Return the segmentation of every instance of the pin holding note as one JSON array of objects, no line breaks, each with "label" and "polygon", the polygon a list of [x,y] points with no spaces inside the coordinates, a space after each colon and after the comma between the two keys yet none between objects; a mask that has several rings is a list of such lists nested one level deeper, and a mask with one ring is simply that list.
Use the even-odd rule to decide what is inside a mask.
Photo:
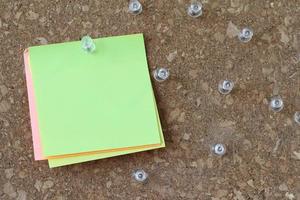
[{"label": "pin holding note", "polygon": [[96,50],[96,46],[91,37],[89,36],[84,36],[81,40],[82,49],[86,52],[88,53],[92,53]]}]

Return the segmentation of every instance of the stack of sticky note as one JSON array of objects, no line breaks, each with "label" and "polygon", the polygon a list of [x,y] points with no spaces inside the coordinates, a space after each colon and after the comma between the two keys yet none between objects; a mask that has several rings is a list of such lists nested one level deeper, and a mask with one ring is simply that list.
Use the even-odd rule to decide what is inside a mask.
[{"label": "stack of sticky note", "polygon": [[144,41],[142,33],[133,35],[119,36],[95,39],[96,51],[92,53],[88,53],[82,50],[80,41],[32,47],[28,48],[24,54],[27,84],[32,130],[34,152],[36,161],[47,159],[50,167],[55,167],[116,156],[164,147],[165,145],[158,112],[152,87],[147,62]]}]

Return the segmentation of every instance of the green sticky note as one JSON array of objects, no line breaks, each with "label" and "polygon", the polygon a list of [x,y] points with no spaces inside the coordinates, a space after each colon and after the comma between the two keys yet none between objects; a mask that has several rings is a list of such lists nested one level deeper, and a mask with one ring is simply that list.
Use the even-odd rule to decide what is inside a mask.
[{"label": "green sticky note", "polygon": [[160,128],[158,124],[158,120],[148,68],[143,37],[142,33],[133,35],[102,38],[94,40],[97,50],[92,53],[87,53],[82,50],[80,42],[73,42],[34,47],[29,48],[30,62],[37,113],[42,146],[42,152],[45,157],[52,157],[73,154],[121,149],[150,145],[161,145],[161,139]]}]

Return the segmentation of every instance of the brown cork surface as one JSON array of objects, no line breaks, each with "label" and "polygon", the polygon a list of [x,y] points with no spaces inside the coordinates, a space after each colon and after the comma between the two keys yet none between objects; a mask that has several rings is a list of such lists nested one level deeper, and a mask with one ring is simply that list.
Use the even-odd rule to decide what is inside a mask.
[{"label": "brown cork surface", "polygon": [[[0,199],[38,200],[111,199],[141,200],[145,199],[158,200],[162,199],[239,200],[300,200],[300,126],[294,122],[293,115],[300,107],[300,0],[203,0],[203,16],[194,20],[185,13],[189,0],[143,0],[143,13],[138,16],[133,16],[127,12],[128,0],[91,0],[87,1],[73,0],[0,0],[0,176]],[[171,76],[168,81],[161,83],[153,81],[167,147],[163,149],[123,156],[53,169],[49,169],[46,161],[34,162],[26,85],[22,53],[29,46],[77,40],[88,34],[95,37],[141,33],[145,35],[149,67],[151,71],[157,66],[164,66],[170,69]],[[283,112],[275,113],[269,110],[268,101],[273,94],[281,94],[285,105]],[[255,37],[248,43],[242,44],[236,37],[236,30],[246,26],[253,28]],[[236,83],[233,92],[225,96],[218,93],[217,85],[220,80],[225,78],[231,79]],[[210,154],[210,145],[217,142],[225,143],[229,151],[223,158]],[[150,176],[145,184],[136,183],[130,175],[137,168],[143,168]]]}]

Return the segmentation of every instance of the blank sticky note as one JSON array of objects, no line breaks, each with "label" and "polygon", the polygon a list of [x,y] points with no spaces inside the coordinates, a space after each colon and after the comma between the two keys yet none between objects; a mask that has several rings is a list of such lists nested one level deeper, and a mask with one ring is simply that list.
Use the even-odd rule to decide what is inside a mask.
[{"label": "blank sticky note", "polygon": [[[63,166],[73,164],[84,162],[116,156],[133,153],[165,147],[165,145],[158,112],[157,108],[156,106],[157,116],[157,122],[160,129],[160,133],[161,143],[159,146],[154,146],[145,148],[140,148],[136,147],[134,148],[121,151],[117,151],[106,153],[93,153],[95,154],[90,153],[89,155],[83,154],[79,154],[75,156],[67,156],[63,158],[56,158],[48,159],[49,164],[50,168]],[[32,128],[33,146],[34,150],[35,160],[42,160],[47,159],[42,156],[42,151],[41,147],[40,134],[39,132],[37,116],[35,104],[34,91],[32,85],[32,79],[30,63],[28,49],[24,53],[25,70],[27,86],[30,111],[31,122]],[[153,93],[153,100],[156,105],[155,98]]]},{"label": "blank sticky note", "polygon": [[147,65],[144,43],[142,34],[95,39],[97,49],[95,53],[89,54],[80,49],[80,42],[74,42],[42,46],[29,48],[30,65],[38,123],[38,127],[41,139],[42,153],[46,158],[91,152],[92,154],[104,152],[109,153],[110,149],[114,152],[129,148],[155,147],[164,146],[161,139],[162,135],[155,103]]}]

